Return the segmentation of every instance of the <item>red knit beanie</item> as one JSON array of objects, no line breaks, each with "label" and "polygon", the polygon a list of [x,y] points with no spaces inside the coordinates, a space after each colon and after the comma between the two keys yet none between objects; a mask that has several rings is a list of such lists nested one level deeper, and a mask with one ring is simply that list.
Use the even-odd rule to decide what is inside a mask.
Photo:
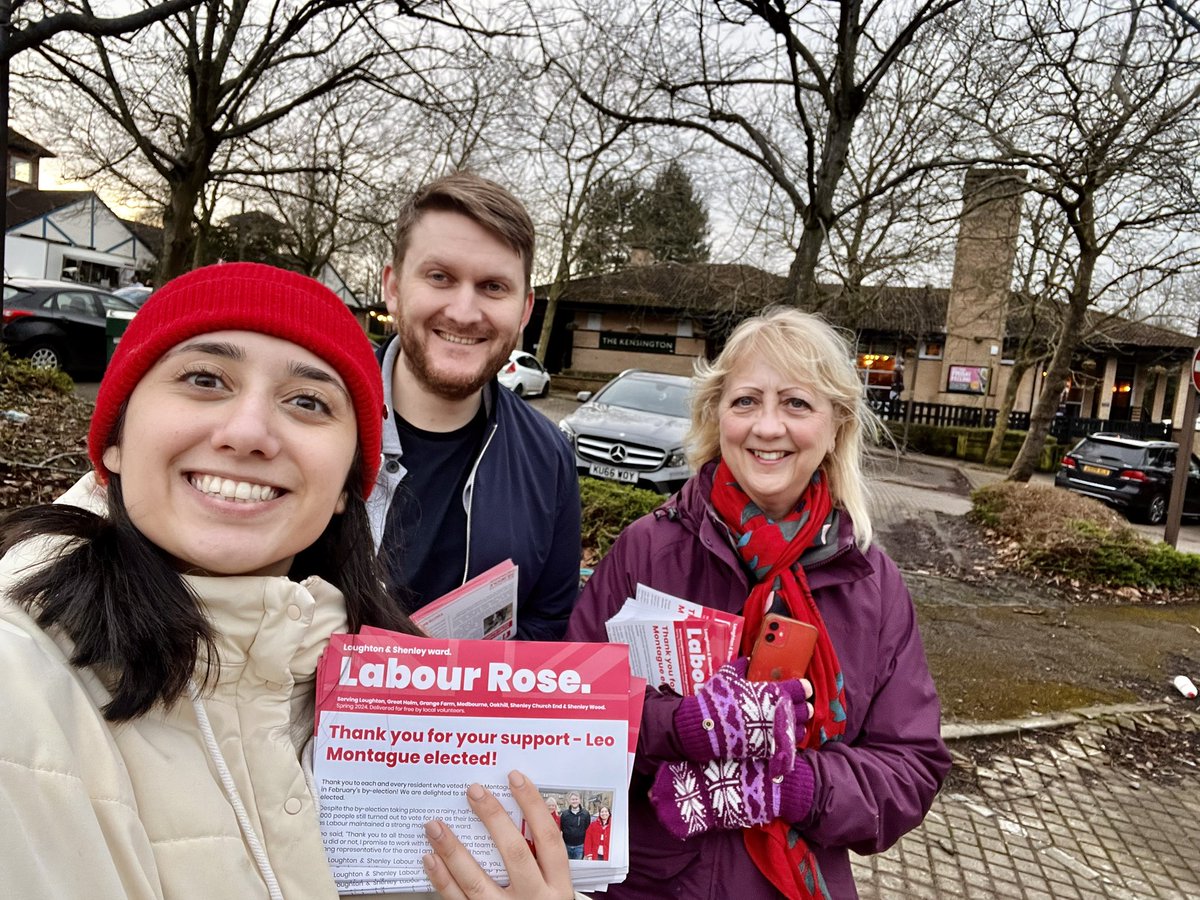
[{"label": "red knit beanie", "polygon": [[197,335],[225,330],[251,331],[290,341],[310,351],[332,366],[345,382],[355,410],[363,468],[363,497],[369,496],[380,464],[383,407],[381,372],[362,327],[338,296],[313,278],[258,263],[226,263],[198,269],[170,281],[153,294],[139,310],[122,335],[100,385],[88,437],[89,455],[100,479],[107,482],[108,472],[101,458],[106,447],[114,441],[113,431],[125,404],[139,381],[164,353],[181,342]]}]

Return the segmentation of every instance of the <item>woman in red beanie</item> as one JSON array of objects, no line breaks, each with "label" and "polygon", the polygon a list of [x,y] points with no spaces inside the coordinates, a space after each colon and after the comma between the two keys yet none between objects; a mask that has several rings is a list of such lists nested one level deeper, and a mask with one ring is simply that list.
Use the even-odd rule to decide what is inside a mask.
[{"label": "woman in red beanie", "polygon": [[[415,634],[415,626],[385,597],[376,568],[364,502],[379,466],[383,400],[380,375],[368,340],[340,299],[313,279],[261,265],[242,263],[203,268],[166,284],[142,308],[124,333],[100,387],[88,440],[94,469],[56,504],[18,511],[0,527],[0,865],[7,893],[24,898],[326,898],[338,896],[325,857],[304,749],[312,735],[315,667],[331,633],[373,625]],[[547,847],[536,864],[520,840],[506,858],[515,890],[523,897],[571,897],[566,856]],[[431,822],[426,872],[445,898],[465,896],[457,884],[479,883],[479,868],[445,826]],[[514,772],[513,792],[533,826],[552,846],[556,833],[536,787]],[[518,833],[493,796],[479,792],[469,801],[503,847]]]}]

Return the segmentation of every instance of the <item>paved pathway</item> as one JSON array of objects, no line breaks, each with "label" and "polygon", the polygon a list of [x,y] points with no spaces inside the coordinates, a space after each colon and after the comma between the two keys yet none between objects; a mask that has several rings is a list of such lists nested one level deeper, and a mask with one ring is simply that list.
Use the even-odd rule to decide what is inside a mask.
[{"label": "paved pathway", "polygon": [[[995,754],[985,763],[976,763],[957,746],[956,776],[939,796],[924,824],[886,853],[854,860],[855,875],[862,898],[1200,898],[1200,715],[1178,703],[1166,710],[1103,717]],[[1149,745],[1159,752],[1159,763],[1140,755],[1140,764],[1126,762],[1125,747]]]}]

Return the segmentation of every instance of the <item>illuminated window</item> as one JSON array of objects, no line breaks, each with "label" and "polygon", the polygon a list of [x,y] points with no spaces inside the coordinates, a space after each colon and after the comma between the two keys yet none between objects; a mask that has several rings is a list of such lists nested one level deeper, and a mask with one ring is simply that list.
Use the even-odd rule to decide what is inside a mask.
[{"label": "illuminated window", "polygon": [[33,164],[28,160],[13,158],[11,166],[11,176],[13,180],[29,184],[33,184]]},{"label": "illuminated window", "polygon": [[944,352],[944,341],[940,339],[927,339],[922,342],[919,356],[923,359],[942,359]]},{"label": "illuminated window", "polygon": [[858,354],[856,362],[860,378],[869,388],[880,390],[887,390],[893,383],[893,372],[898,361],[894,353],[876,352],[873,348],[872,352],[866,352]]}]

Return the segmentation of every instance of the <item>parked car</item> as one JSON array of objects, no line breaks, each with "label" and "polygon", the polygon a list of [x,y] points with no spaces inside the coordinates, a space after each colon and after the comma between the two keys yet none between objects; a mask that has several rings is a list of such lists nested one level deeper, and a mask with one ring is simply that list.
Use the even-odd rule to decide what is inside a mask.
[{"label": "parked car", "polygon": [[152,293],[154,288],[140,284],[135,284],[113,290],[113,295],[126,300],[140,308]]},{"label": "parked car", "polygon": [[577,469],[580,474],[627,483],[666,494],[676,491],[691,474],[683,446],[684,435],[688,427],[691,381],[688,377],[628,369],[610,381],[593,396],[589,391],[580,392],[576,397],[585,404],[558,424],[575,450]]},{"label": "parked car", "polygon": [[3,329],[0,335],[7,350],[13,355],[28,358],[37,367],[62,369],[73,375],[94,375],[102,372],[107,362],[106,314],[110,311],[137,312],[137,306],[106,291],[78,283],[37,279],[11,278],[4,285]]},{"label": "parked car", "polygon": [[[1166,517],[1178,446],[1175,442],[1137,440],[1110,433],[1096,433],[1083,438],[1063,457],[1055,481],[1056,485],[1103,501],[1117,508],[1129,517],[1153,524],[1162,523]],[[1182,513],[1186,516],[1200,516],[1200,459],[1193,455],[1190,461]]]},{"label": "parked car", "polygon": [[534,356],[520,350],[515,350],[510,354],[509,361],[499,373],[498,378],[501,384],[519,396],[536,397],[547,395],[550,388],[550,375]]}]

